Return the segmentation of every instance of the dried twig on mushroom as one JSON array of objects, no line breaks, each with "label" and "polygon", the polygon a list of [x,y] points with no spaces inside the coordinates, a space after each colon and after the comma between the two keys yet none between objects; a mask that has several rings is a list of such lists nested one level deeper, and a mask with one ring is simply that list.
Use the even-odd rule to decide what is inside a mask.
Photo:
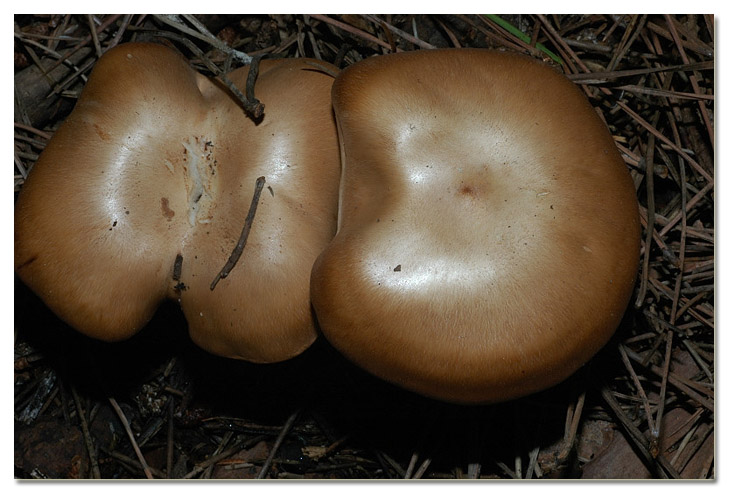
[{"label": "dried twig on mushroom", "polygon": [[255,215],[261,192],[265,183],[265,177],[259,177],[256,181],[255,189],[250,207],[239,239],[233,251],[225,265],[214,279],[210,287],[211,291],[214,290],[220,279],[227,277],[240,258],[247,241]]}]

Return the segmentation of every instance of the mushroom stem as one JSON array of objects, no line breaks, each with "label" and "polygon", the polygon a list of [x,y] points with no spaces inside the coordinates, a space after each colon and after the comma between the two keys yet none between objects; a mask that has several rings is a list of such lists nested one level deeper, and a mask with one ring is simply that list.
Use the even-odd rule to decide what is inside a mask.
[{"label": "mushroom stem", "polygon": [[214,290],[217,284],[222,278],[226,278],[238,261],[241,256],[249,235],[258,204],[261,192],[265,183],[265,177],[257,177],[253,198],[239,239],[233,251],[225,265],[211,283],[210,290]]}]

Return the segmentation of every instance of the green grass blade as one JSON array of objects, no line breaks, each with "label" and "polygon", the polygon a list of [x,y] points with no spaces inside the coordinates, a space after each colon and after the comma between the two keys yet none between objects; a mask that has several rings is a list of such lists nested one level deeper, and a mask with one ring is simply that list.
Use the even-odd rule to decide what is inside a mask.
[{"label": "green grass blade", "polygon": [[[530,37],[508,22],[497,15],[491,14],[483,14],[483,16],[491,20],[510,33],[526,43],[531,43]],[[564,63],[560,57],[547,48],[541,43],[536,43],[536,48],[543,52],[557,63],[562,64]]]}]

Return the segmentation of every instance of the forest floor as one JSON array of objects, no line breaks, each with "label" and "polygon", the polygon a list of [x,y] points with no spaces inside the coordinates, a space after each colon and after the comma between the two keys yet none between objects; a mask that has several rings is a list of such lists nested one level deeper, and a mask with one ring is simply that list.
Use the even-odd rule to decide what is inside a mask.
[{"label": "forest floor", "polygon": [[636,479],[659,478],[711,479],[715,478],[715,357],[714,18],[710,15],[531,15],[516,16],[438,15],[216,15],[168,17],[145,15],[15,15],[15,192],[19,191],[39,154],[72,107],[98,57],[114,45],[134,40],[157,41],[179,49],[197,70],[210,74],[207,63],[232,69],[230,50],[270,57],[312,57],[345,67],[365,58],[393,52],[448,47],[478,47],[523,52],[554,66],[579,85],[610,130],[636,186],[642,225],[641,265],[629,309],[615,338],[586,366],[562,384],[525,398],[492,406],[457,406],[419,397],[377,380],[340,357],[322,338],[300,357],[280,364],[256,365],[214,357],[192,345],[179,307],[165,304],[141,334],[121,344],[102,344],[79,335],[54,316],[20,281],[15,281],[15,478],[387,479],[408,478],[439,479],[481,478]]}]

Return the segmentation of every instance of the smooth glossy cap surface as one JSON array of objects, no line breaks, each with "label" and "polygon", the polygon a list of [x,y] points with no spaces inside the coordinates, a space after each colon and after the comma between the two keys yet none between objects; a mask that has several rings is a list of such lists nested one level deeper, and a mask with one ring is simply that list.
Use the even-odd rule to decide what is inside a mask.
[{"label": "smooth glossy cap surface", "polygon": [[[199,345],[216,354],[262,362],[280,361],[303,351],[316,337],[309,300],[309,274],[313,260],[335,232],[339,154],[330,101],[331,77],[314,70],[303,60],[262,61],[256,88],[257,97],[267,106],[263,120],[255,124],[222,85],[196,73],[178,53],[158,44],[132,43],[113,48],[99,60],[74,110],[49,143],[20,192],[15,213],[15,266],[17,274],[65,321],[87,335],[106,340],[125,339],[141,329],[164,298],[180,300],[192,337]],[[267,178],[244,253],[233,271],[211,291],[210,284],[229,257],[239,238],[258,176]],[[247,67],[228,74],[240,89],[245,87]],[[174,275],[177,258],[183,259]]]},{"label": "smooth glossy cap surface", "polygon": [[455,402],[494,402],[526,395],[558,383],[584,364],[613,334],[629,301],[637,268],[639,248],[639,217],[633,183],[606,127],[576,86],[548,67],[522,56],[492,51],[466,49],[423,51],[369,58],[342,71],[332,89],[343,163],[338,233],[316,262],[312,274],[313,304],[323,333],[340,351],[373,374],[428,396]]}]

